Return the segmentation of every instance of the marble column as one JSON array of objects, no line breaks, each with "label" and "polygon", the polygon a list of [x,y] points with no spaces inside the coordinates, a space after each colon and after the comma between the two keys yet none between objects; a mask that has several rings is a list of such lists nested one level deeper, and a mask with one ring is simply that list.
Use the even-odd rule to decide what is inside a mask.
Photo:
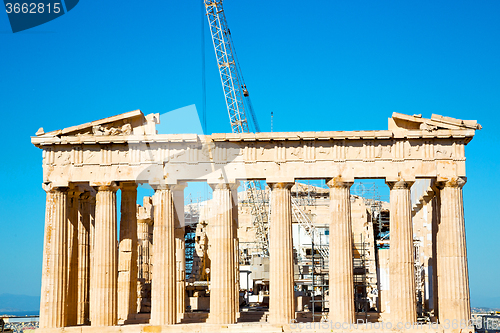
[{"label": "marble column", "polygon": [[65,306],[67,282],[67,247],[66,243],[67,231],[67,216],[68,212],[67,197],[67,188],[52,188],[47,190],[43,257],[42,284],[39,323],[39,328],[54,328],[63,327],[66,322]]},{"label": "marble column", "polygon": [[138,273],[137,259],[137,183],[123,183],[120,185],[121,193],[121,210],[119,247],[118,262],[118,323],[124,323],[131,318],[131,316],[137,312],[137,271]]},{"label": "marble column", "polygon": [[416,297],[414,265],[413,230],[411,212],[411,200],[410,189],[413,183],[407,181],[402,180],[395,182],[387,182],[390,188],[390,239],[389,266],[390,298],[390,310],[393,326],[399,322],[404,323],[416,323]]},{"label": "marble column", "polygon": [[354,292],[353,257],[353,244],[350,193],[350,188],[354,182],[347,182],[333,178],[326,182],[330,189],[329,226],[329,302],[330,306],[329,319],[336,323],[355,323]]},{"label": "marble column", "polygon": [[235,296],[235,282],[234,251],[233,208],[231,189],[236,189],[239,183],[226,184],[228,183],[220,183],[218,184],[210,184],[213,190],[212,211],[212,216],[209,223],[210,231],[210,239],[212,258],[211,262],[210,301],[210,323],[217,324],[232,324],[236,322]]},{"label": "marble column", "polygon": [[440,216],[437,234],[437,272],[438,294],[438,317],[440,324],[448,324],[466,325],[471,317],[468,271],[464,216],[462,187],[466,184],[466,178],[456,178],[445,182],[438,183],[440,200]]},{"label": "marble column", "polygon": [[177,316],[176,311],[176,283],[175,272],[176,268],[175,257],[175,246],[174,233],[175,225],[173,192],[170,185],[161,185],[156,187],[154,198],[154,218],[153,241],[153,272],[151,298],[151,318],[150,323],[154,325],[171,325],[176,323]]},{"label": "marble column", "polygon": [[238,227],[239,227],[238,214],[238,198],[237,187],[231,191],[232,197],[232,204],[233,210],[232,214],[233,224],[234,253],[235,287],[235,309],[238,319],[239,317],[240,308],[239,306],[240,278],[239,256],[240,252],[239,248]]},{"label": "marble column", "polygon": [[235,288],[235,311],[237,315],[237,319],[238,318],[240,309],[239,298],[240,287],[239,272],[240,271],[239,266],[239,241],[235,235],[234,242],[234,250],[235,256],[234,254],[235,280],[234,284]]},{"label": "marble column", "polygon": [[105,185],[97,187],[96,204],[95,223],[91,286],[92,290],[92,296],[90,301],[91,311],[91,326],[112,326],[117,324],[117,235],[117,211],[116,192],[118,188],[115,184],[105,186]]},{"label": "marble column", "polygon": [[179,323],[181,322],[184,316],[185,308],[185,293],[186,295],[185,286],[185,249],[184,228],[175,228],[175,241],[176,263],[176,314],[177,312],[176,322]]},{"label": "marble column", "polygon": [[87,324],[90,322],[89,311],[90,272],[90,241],[91,205],[91,196],[89,192],[87,192],[81,195],[80,200],[78,223],[78,274],[77,325]]},{"label": "marble column", "polygon": [[184,189],[188,186],[185,184],[177,184],[172,187],[174,199],[175,237],[176,276],[176,311],[177,315],[176,322],[180,323],[184,316],[185,310],[185,297],[186,293],[185,288],[185,262],[186,264],[185,255],[185,231],[184,208]]},{"label": "marble column", "polygon": [[152,228],[152,219],[138,219],[138,249],[139,251],[138,256],[139,264],[138,262],[139,272],[138,277],[142,282],[147,283],[151,283],[150,268],[150,252],[152,245],[150,237],[150,233]]},{"label": "marble column", "polygon": [[137,219],[138,225],[137,229],[138,237],[138,297],[137,312],[151,312],[151,257],[152,249],[153,227],[153,202],[152,197],[143,197],[143,206],[138,205],[137,212]]},{"label": "marble column", "polygon": [[90,256],[89,263],[89,286],[90,284],[89,293],[89,321],[93,317],[92,313],[93,309],[90,305],[93,297],[92,280],[93,282],[93,259],[94,255],[95,223],[95,215],[96,199],[96,195],[95,190],[90,197],[88,201],[89,205],[89,214],[90,223],[89,221],[90,226],[89,235],[89,258]]},{"label": "marble column", "polygon": [[271,191],[271,216],[269,236],[269,248],[270,261],[269,265],[270,273],[270,285],[269,322],[277,324],[289,324],[295,317],[294,283],[292,231],[291,188],[294,183],[270,183]]},{"label": "marble column", "polygon": [[77,325],[78,291],[79,250],[78,241],[79,232],[78,228],[79,224],[79,210],[80,206],[79,201],[79,196],[83,193],[76,187],[71,186],[68,195],[68,217],[67,221],[68,225],[67,233],[68,255],[68,286],[66,300],[66,326],[73,326]]}]

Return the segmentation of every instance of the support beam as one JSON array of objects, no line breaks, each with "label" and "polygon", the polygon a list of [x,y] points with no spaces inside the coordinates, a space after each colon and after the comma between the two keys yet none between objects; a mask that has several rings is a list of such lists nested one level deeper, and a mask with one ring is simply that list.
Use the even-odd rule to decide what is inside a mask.
[{"label": "support beam", "polygon": [[270,256],[270,262],[269,266],[270,272],[270,289],[269,322],[276,324],[290,324],[295,318],[293,260],[292,225],[291,194],[290,191],[294,183],[270,183],[271,191],[271,215],[269,236]]},{"label": "support beam", "polygon": [[330,306],[329,319],[335,323],[355,323],[354,292],[353,257],[352,223],[351,218],[350,188],[354,182],[347,182],[333,178],[326,182],[330,189],[330,196],[329,247],[329,302]]},{"label": "support beam", "polygon": [[466,182],[466,178],[456,178],[445,182],[441,182],[437,184],[440,190],[440,216],[437,234],[437,271],[438,293],[438,317],[440,324],[455,323],[466,326],[471,317],[468,270],[463,203],[463,197],[462,188]]}]

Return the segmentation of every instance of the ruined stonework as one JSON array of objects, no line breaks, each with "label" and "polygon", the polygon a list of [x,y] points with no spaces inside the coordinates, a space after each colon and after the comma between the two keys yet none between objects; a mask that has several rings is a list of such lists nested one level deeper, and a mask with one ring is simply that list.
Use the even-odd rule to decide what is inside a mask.
[{"label": "ruined stonework", "polygon": [[147,313],[151,311],[151,289],[152,267],[151,263],[152,255],[153,227],[153,205],[151,197],[144,197],[142,206],[137,205],[137,221],[138,225],[137,229],[138,239],[138,259],[137,298],[137,313]]},{"label": "ruined stonework", "polygon": [[[351,196],[351,187],[355,179],[384,179],[390,189],[389,218],[391,229],[389,248],[375,252],[375,239],[362,255],[369,257],[378,253],[378,260],[385,276],[369,272],[368,279],[388,282],[389,288],[380,288],[376,307],[380,307],[380,316],[374,320],[413,323],[423,308],[433,308],[433,318],[443,324],[450,321],[467,323],[470,318],[470,305],[462,191],[466,182],[465,163],[465,147],[481,127],[476,121],[468,121],[433,115],[430,119],[396,113],[390,118],[387,131],[353,131],[262,133],[197,135],[193,134],[158,134],[154,126],[160,122],[158,114],[143,115],[140,109],[85,124],[45,133],[41,128],[30,141],[43,151],[43,187],[47,191],[40,319],[40,332],[63,332],[64,327],[80,325],[77,329],[86,332],[96,329],[117,332],[129,329],[138,332],[191,330],[208,330],[197,326],[184,326],[185,305],[184,208],[183,192],[187,181],[206,182],[213,188],[214,196],[203,217],[208,223],[199,223],[208,237],[200,244],[196,279],[208,278],[201,269],[209,264],[210,292],[208,325],[215,331],[239,321],[238,283],[239,219],[237,185],[248,180],[265,180],[270,187],[268,194],[270,210],[269,238],[269,330],[290,330],[290,323],[298,318],[294,287],[296,271],[292,232],[296,203],[292,195],[295,181],[303,179],[321,179],[326,181],[328,194],[322,215],[331,232],[328,247],[330,321],[350,323],[356,320],[356,260],[362,256],[351,244],[373,236],[372,210],[366,208],[370,203]],[[142,208],[136,206],[137,184],[147,184],[155,190],[152,201],[144,201]],[[151,312],[149,324],[137,325],[141,311]],[[431,266],[436,270],[418,280],[419,273]],[[423,180],[429,183],[424,190],[415,190]],[[426,279],[431,279],[436,288],[429,290]]]}]

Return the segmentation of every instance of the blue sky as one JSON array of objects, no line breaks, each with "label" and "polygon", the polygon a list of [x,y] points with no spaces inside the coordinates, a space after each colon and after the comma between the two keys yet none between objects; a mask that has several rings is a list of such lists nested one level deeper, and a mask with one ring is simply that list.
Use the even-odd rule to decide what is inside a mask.
[{"label": "blue sky", "polygon": [[[270,131],[270,112],[274,111],[274,131],[299,131],[387,129],[387,119],[394,112],[430,116],[434,113],[462,119],[477,119],[484,127],[466,148],[468,181],[464,191],[472,304],[500,307],[498,244],[500,233],[498,225],[500,153],[496,143],[500,101],[500,2],[495,0],[469,1],[282,1],[244,1],[226,0],[226,14],[238,55],[262,131]],[[51,22],[24,32],[12,34],[6,14],[0,10],[0,106],[3,122],[3,160],[0,169],[4,177],[0,199],[0,293],[39,294],[42,252],[45,194],[42,189],[41,151],[30,144],[30,138],[42,125],[47,132],[140,108],[145,113],[162,113],[194,104],[200,111],[202,98],[201,81],[201,0],[189,1],[123,2],[118,6],[113,2],[82,1],[69,13]],[[206,80],[208,132],[228,132],[230,128],[211,42],[206,33]]]}]

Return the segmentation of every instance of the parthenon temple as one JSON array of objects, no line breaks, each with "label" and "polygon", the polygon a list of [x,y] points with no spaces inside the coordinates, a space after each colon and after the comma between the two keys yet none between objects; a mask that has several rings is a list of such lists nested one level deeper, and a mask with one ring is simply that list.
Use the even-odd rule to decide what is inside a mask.
[{"label": "parthenon temple", "polygon": [[[432,322],[442,331],[466,328],[471,317],[462,188],[466,184],[465,147],[481,127],[476,121],[432,115],[431,119],[395,113],[388,120],[388,130],[358,131],[191,134],[158,134],[159,114],[146,115],[138,110],[47,133],[41,128],[30,141],[43,151],[43,187],[46,192],[46,206],[39,332],[105,332],[130,332],[299,331],[297,324],[319,322],[326,324],[307,331],[347,331],[343,325],[362,321],[391,323],[393,329],[404,330],[406,323]],[[186,187],[193,182],[206,183],[211,189],[212,199],[186,203]],[[366,197],[367,180],[373,180],[387,191],[387,201],[380,196]],[[152,195],[138,198],[138,187],[145,187]]]}]

